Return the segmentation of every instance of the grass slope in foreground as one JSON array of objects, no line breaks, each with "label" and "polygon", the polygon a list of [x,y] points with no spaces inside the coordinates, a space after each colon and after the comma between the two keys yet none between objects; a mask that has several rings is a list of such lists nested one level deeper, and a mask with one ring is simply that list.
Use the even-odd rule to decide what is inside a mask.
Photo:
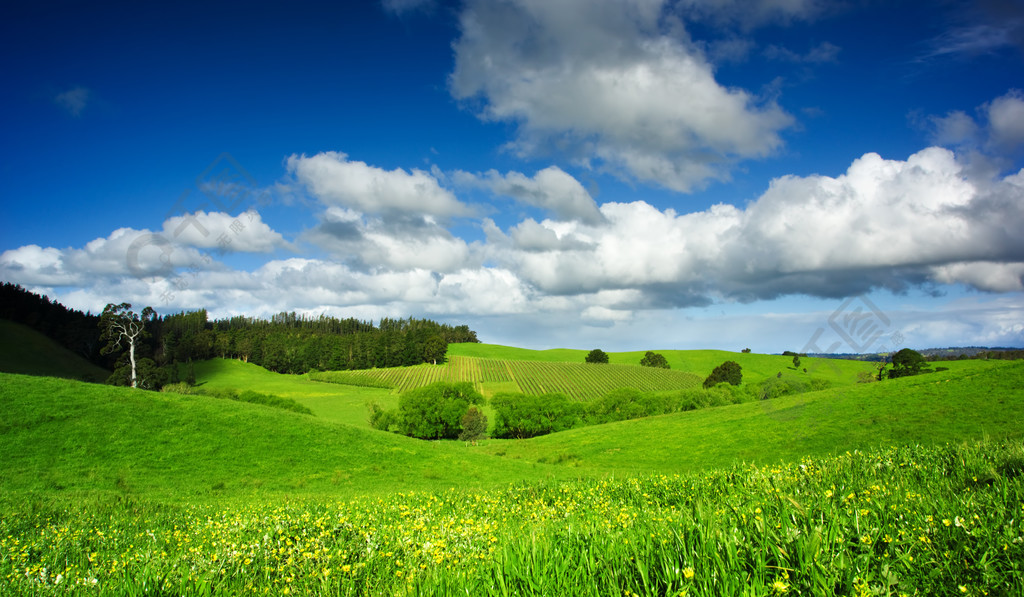
[{"label": "grass slope in foreground", "polygon": [[986,443],[979,446],[906,447],[812,459],[779,467],[737,466],[726,470],[678,476],[519,485],[501,490],[411,494],[338,502],[162,507],[112,504],[107,507],[5,515],[0,523],[0,590],[3,594],[162,595],[569,595],[713,595],[717,596],[822,595],[1010,596],[1024,594],[1024,451],[1020,443]]},{"label": "grass slope in foreground", "polygon": [[31,493],[54,499],[86,495],[125,495],[154,500],[249,498],[253,496],[332,496],[468,486],[486,487],[559,473],[558,469],[508,461],[467,449],[462,443],[426,442],[334,423],[273,408],[201,396],[186,396],[11,374],[0,375],[0,501]]}]

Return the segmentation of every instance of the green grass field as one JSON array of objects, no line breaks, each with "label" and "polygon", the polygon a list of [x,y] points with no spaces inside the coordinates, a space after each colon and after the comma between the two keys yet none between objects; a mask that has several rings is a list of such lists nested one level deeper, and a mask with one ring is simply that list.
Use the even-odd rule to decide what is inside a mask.
[{"label": "green grass field", "polygon": [[909,443],[955,442],[977,438],[1024,438],[1024,364],[1017,362],[974,362],[956,370],[867,384],[858,384],[774,399],[570,430],[529,440],[489,441],[483,447],[486,451],[509,458],[538,462],[563,462],[579,468],[624,474],[667,472],[726,466],[738,461],[766,463],[832,454],[841,451]]},{"label": "green grass field", "polygon": [[84,495],[125,496],[158,501],[234,498],[280,499],[289,496],[343,496],[404,490],[427,490],[461,486],[489,487],[519,479],[541,479],[560,472],[528,463],[507,462],[456,442],[424,442],[271,408],[215,398],[142,391],[49,378],[0,373],[0,457],[4,498],[40,494],[59,499],[76,499]]},{"label": "green grass field", "polygon": [[[791,358],[710,351],[662,351],[676,373],[703,376],[724,359],[742,363],[746,384],[777,376],[826,376],[834,385],[823,391],[571,430],[528,440],[486,440],[475,446],[452,441],[426,442],[372,430],[366,426],[366,401],[394,404],[398,394],[390,389],[323,383],[301,376],[278,375],[238,361],[215,360],[195,365],[198,381],[207,389],[248,389],[293,399],[312,408],[316,417],[213,397],[141,391],[46,377],[0,373],[0,594],[7,595],[624,595],[1024,595],[1024,362],[951,362],[947,371],[865,385],[853,382],[871,363],[805,361],[809,373],[792,369]],[[510,362],[581,367],[585,351],[532,351],[484,345],[452,345],[452,362]],[[632,370],[643,353],[610,353],[613,364]]]},{"label": "green grass field", "polygon": [[103,382],[109,377],[110,373],[66,349],[31,328],[8,320],[0,319],[0,372],[17,373],[32,375],[60,377],[98,382]]},{"label": "green grass field", "polygon": [[397,405],[397,396],[387,389],[334,384],[314,381],[305,376],[274,373],[252,364],[230,359],[214,359],[195,364],[196,379],[200,389],[252,390],[292,399],[311,409],[317,417],[369,429],[366,403],[374,401],[389,407]]}]

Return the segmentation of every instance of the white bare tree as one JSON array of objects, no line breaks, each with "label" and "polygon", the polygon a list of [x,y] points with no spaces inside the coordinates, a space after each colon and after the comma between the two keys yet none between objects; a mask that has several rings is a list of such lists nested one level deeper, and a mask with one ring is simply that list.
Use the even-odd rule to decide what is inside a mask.
[{"label": "white bare tree", "polygon": [[131,371],[130,376],[132,388],[138,387],[136,354],[136,348],[138,344],[147,334],[145,327],[147,322],[153,320],[156,316],[156,312],[150,307],[146,307],[141,314],[137,314],[131,310],[131,303],[122,303],[118,305],[111,303],[104,308],[99,324],[102,329],[101,340],[106,340],[108,344],[101,349],[101,354],[107,354],[116,350],[124,348],[123,344],[127,345]]}]

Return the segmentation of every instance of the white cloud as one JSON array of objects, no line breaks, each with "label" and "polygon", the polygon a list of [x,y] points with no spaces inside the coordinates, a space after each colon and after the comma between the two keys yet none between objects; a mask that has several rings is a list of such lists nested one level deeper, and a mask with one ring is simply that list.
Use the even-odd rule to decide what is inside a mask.
[{"label": "white cloud", "polygon": [[951,28],[929,42],[930,48],[922,58],[926,60],[951,55],[962,55],[973,56],[989,53],[1014,44],[1014,29],[1020,29],[1020,22],[1004,22],[1002,23],[983,23]]},{"label": "white cloud", "polygon": [[769,190],[743,210],[726,204],[690,214],[661,211],[644,202],[604,204],[601,208],[608,224],[590,227],[577,222],[526,221],[511,229],[508,237],[490,231],[491,257],[546,294],[577,295],[608,289],[639,289],[642,294],[637,304],[687,306],[722,299],[756,300],[796,294],[831,297],[848,296],[881,287],[899,291],[921,284],[961,284],[987,291],[1020,290],[1020,273],[1024,257],[1024,241],[1015,231],[1024,228],[1024,173],[994,180],[974,179],[949,150],[929,148],[900,161],[869,154],[857,159],[842,176],[783,177],[774,181]]},{"label": "white cloud", "polygon": [[180,244],[198,248],[213,249],[235,252],[268,252],[285,245],[283,237],[263,222],[260,214],[253,209],[236,217],[222,212],[206,212],[202,211],[170,218],[163,225],[163,236]]},{"label": "white cloud", "polygon": [[170,276],[178,268],[206,269],[213,266],[213,261],[195,249],[172,242],[165,237],[146,230],[119,228],[106,237],[95,239],[80,249],[72,248],[58,249],[50,247],[43,249],[34,244],[6,251],[0,257],[0,277],[26,284],[53,286],[87,285],[103,277],[130,277],[145,278]]},{"label": "white cloud", "polygon": [[984,155],[988,160],[994,159],[995,164],[1004,164],[1019,154],[1019,150],[1024,148],[1024,93],[1017,89],[1011,89],[1005,94],[978,107],[976,111],[978,115],[977,119],[960,110],[951,111],[944,116],[931,116],[927,118],[926,123],[934,143],[945,146],[956,147],[963,151],[974,151]]},{"label": "white cloud", "polygon": [[534,155],[557,151],[585,165],[596,156],[600,165],[625,176],[680,191],[690,190],[713,178],[726,178],[728,166],[736,160],[769,155],[783,144],[778,133],[792,123],[792,118],[772,103],[762,103],[746,91],[719,86],[704,55],[689,43],[675,20],[672,33],[664,31],[662,2],[604,2],[596,8],[591,2],[543,2],[522,0],[504,3],[469,2],[461,16],[462,37],[455,43],[456,65],[450,79],[451,93],[460,100],[481,100],[481,117],[518,123],[518,137],[513,146],[520,153]]},{"label": "white cloud", "polygon": [[1006,151],[1016,149],[1024,145],[1024,95],[1018,90],[1012,90],[1006,94],[994,100],[986,106],[986,114],[988,121],[991,142],[996,148]]},{"label": "white cloud", "polygon": [[935,116],[929,118],[929,123],[932,129],[932,143],[943,146],[949,146],[972,145],[977,143],[980,136],[979,128],[974,119],[962,111],[951,111],[945,116],[941,117]]},{"label": "white cloud", "polygon": [[537,172],[532,178],[515,171],[503,175],[492,169],[484,174],[472,174],[464,172],[457,172],[452,176],[459,184],[486,187],[496,194],[511,197],[524,203],[550,211],[559,218],[567,220],[577,219],[588,224],[597,224],[602,222],[603,218],[595,201],[577,180],[556,166],[551,166]]},{"label": "white cloud", "polygon": [[[722,204],[686,214],[641,201],[601,204],[600,218],[524,219],[503,229],[487,218],[481,222],[485,240],[470,243],[448,230],[433,214],[389,212],[369,215],[348,207],[330,206],[320,216],[320,224],[299,239],[314,242],[331,256],[327,258],[270,259],[250,271],[232,271],[197,249],[214,249],[215,232],[235,234],[231,215],[202,212],[165,221],[161,233],[123,228],[78,248],[26,246],[0,253],[0,278],[34,287],[72,287],[76,307],[95,309],[112,300],[153,305],[166,311],[204,307],[219,316],[240,313],[267,315],[282,310],[364,317],[440,315],[463,321],[510,316],[521,322],[542,322],[567,333],[571,326],[588,325],[587,339],[649,323],[649,313],[680,308],[732,304],[791,295],[846,297],[882,288],[901,292],[916,287],[940,291],[954,287],[1021,296],[1024,281],[1024,170],[1004,177],[971,167],[946,148],[931,147],[898,161],[867,153],[837,176],[778,177],[762,195],[744,207]],[[257,253],[289,245],[254,212],[238,216],[245,224],[230,247]],[[541,175],[511,174],[469,175],[488,186],[520,185],[518,192],[544,206],[561,205]],[[987,320],[970,329],[972,336],[1013,337],[1013,329]],[[562,170],[550,170],[568,190],[579,190]]]},{"label": "white cloud", "polygon": [[6,251],[0,257],[0,276],[26,284],[48,286],[63,286],[88,285],[106,279],[138,278],[152,282],[162,279],[181,284],[180,274],[183,269],[191,274],[210,269],[221,270],[222,266],[198,249],[214,249],[221,253],[244,251],[249,252],[266,252],[285,244],[281,235],[265,224],[258,213],[251,211],[235,217],[219,212],[202,212],[169,218],[160,233],[144,229],[119,228],[105,238],[94,239],[81,248],[70,247],[62,249],[30,245]]},{"label": "white cloud", "polygon": [[429,218],[409,217],[378,218],[365,216],[353,211],[331,206],[322,214],[320,225],[305,234],[303,238],[327,250],[337,259],[363,270],[391,270],[406,271],[414,269],[425,269],[438,272],[452,272],[467,266],[472,257],[469,245]]},{"label": "white cloud", "polygon": [[401,212],[424,214],[443,217],[471,215],[469,207],[458,201],[451,192],[441,187],[436,178],[428,172],[416,169],[408,172],[400,168],[388,171],[359,161],[350,161],[346,154],[338,152],[325,152],[310,157],[292,155],[287,160],[287,169],[324,204],[351,208],[365,213],[382,214]]}]

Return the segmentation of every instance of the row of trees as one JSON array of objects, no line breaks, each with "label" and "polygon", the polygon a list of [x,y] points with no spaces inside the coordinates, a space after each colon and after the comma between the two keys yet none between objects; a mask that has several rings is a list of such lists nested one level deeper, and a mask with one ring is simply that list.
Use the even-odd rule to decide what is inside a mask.
[{"label": "row of trees", "polygon": [[294,313],[280,313],[268,319],[237,317],[210,321],[205,310],[160,316],[149,307],[136,312],[129,303],[109,304],[99,316],[68,309],[64,306],[12,284],[4,284],[0,290],[0,316],[30,326],[105,369],[113,371],[108,383],[155,389],[167,383],[180,382],[183,368],[187,375],[189,362],[217,357],[241,359],[279,373],[304,373],[311,370],[337,370],[403,366],[444,361],[449,343],[478,342],[476,333],[464,325],[454,326],[423,319],[382,319],[376,326],[372,322],[323,316],[312,317]]}]

